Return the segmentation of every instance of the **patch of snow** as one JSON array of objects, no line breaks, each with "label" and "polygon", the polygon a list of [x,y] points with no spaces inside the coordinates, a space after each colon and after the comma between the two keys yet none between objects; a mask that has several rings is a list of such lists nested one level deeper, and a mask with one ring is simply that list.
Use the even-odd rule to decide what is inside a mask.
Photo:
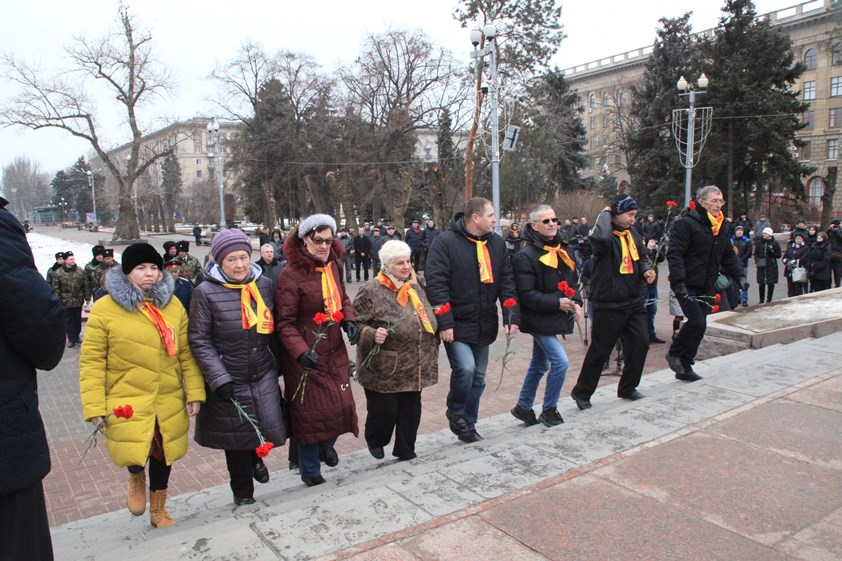
[{"label": "patch of snow", "polygon": [[744,313],[735,314],[716,322],[729,325],[757,333],[772,331],[785,328],[836,319],[842,317],[842,300],[837,290],[816,293],[805,296],[773,303],[773,305],[759,307]]}]

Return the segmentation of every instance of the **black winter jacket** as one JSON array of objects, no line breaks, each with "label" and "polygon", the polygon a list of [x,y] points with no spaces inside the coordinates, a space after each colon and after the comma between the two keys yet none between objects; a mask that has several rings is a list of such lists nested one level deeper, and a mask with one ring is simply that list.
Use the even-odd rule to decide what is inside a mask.
[{"label": "black winter jacket", "polygon": [[810,281],[827,282],[831,281],[831,248],[828,241],[817,242],[810,248],[807,266],[808,272],[808,277]]},{"label": "black winter jacket", "polygon": [[[509,298],[518,298],[510,261],[507,257],[505,243],[501,236],[493,233],[479,238],[470,235],[464,226],[463,213],[458,213],[454,217],[447,230],[436,238],[427,257],[425,272],[428,299],[433,307],[449,302],[452,307],[451,311],[438,317],[438,331],[454,329],[454,340],[473,345],[489,345],[496,339],[499,325],[497,301],[501,303]],[[486,240],[492,264],[493,283],[480,283],[476,246],[469,238]],[[512,310],[512,324],[520,325],[519,309],[515,306]],[[504,319],[507,323],[510,311],[506,310]]]},{"label": "black winter jacket", "polygon": [[643,298],[647,284],[643,274],[652,268],[648,253],[639,233],[634,228],[630,229],[638,251],[639,260],[633,263],[634,271],[631,275],[619,273],[622,257],[621,240],[611,232],[620,229],[612,223],[610,212],[602,211],[599,215],[590,236],[594,259],[593,270],[590,278],[591,298],[595,309],[626,309],[643,307]]},{"label": "black winter jacket", "polygon": [[581,305],[582,301],[578,291],[577,270],[570,268],[559,258],[557,268],[551,268],[538,260],[547,253],[542,247],[561,245],[573,261],[572,249],[558,233],[552,241],[548,241],[533,230],[531,224],[527,224],[522,233],[523,248],[511,259],[518,293],[521,318],[520,330],[524,332],[545,335],[569,334],[573,332],[574,315],[559,310],[559,299],[566,296],[557,288],[560,281],[565,281],[577,292],[572,299]]},{"label": "black winter jacket", "polygon": [[718,234],[714,236],[706,210],[697,203],[699,209],[686,211],[682,219],[677,221],[671,230],[667,259],[669,267],[669,280],[672,287],[681,284],[695,290],[697,294],[712,294],[720,269],[728,276],[734,279],[743,278],[743,271],[730,239],[732,234],[728,223],[723,221]]},{"label": "black winter jacket", "polygon": [[738,238],[732,235],[731,239],[733,247],[736,248],[736,252],[735,252],[740,263],[740,266],[744,268],[748,266],[748,262],[752,255],[753,251],[753,245],[751,240],[746,234]]},{"label": "black winter jacket", "polygon": [[[282,419],[280,407],[279,374],[276,357],[277,345],[275,334],[258,334],[255,326],[245,331],[242,326],[241,291],[223,286],[218,265],[211,263],[205,270],[205,281],[194,289],[189,317],[188,338],[192,352],[203,373],[206,384],[207,401],[201,408],[196,420],[195,439],[198,444],[211,448],[229,450],[247,450],[256,448],[260,443],[254,429],[246,419],[241,417],[232,403],[220,399],[213,392],[226,383],[233,382],[235,398],[249,414],[256,419],[264,437],[278,446],[284,443],[287,433]],[[260,274],[259,266],[252,264],[252,275],[257,277],[257,287],[264,302],[269,310],[273,309],[272,282]]]},{"label": "black winter jacket", "polygon": [[62,358],[65,343],[64,308],[36,268],[22,225],[5,207],[9,203],[0,196],[0,251],[5,264],[0,270],[0,285],[4,291],[0,302],[0,441],[2,445],[0,456],[0,497],[25,488],[44,478],[51,468],[47,439],[38,407],[36,368],[51,371]]},{"label": "black winter jacket", "polygon": [[424,231],[419,228],[417,231],[412,228],[407,228],[405,235],[405,240],[407,244],[413,252],[421,251],[425,249],[424,236]]}]

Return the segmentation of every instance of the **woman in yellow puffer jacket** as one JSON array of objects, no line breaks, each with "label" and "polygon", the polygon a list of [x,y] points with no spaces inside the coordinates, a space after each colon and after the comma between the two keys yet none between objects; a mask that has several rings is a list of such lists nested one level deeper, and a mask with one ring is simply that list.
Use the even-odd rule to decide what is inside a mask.
[{"label": "woman in yellow puffer jacket", "polygon": [[[173,296],[174,281],[171,275],[162,273],[162,258],[152,246],[142,243],[130,245],[122,255],[122,267],[109,270],[104,284],[110,295],[98,300],[92,309],[87,325],[80,360],[80,390],[84,419],[104,430],[108,452],[116,465],[128,468],[129,476],[127,506],[133,515],[142,515],[146,508],[146,476],[144,466],[149,463],[150,517],[152,525],[158,528],[174,524],[166,509],[167,486],[172,464],[187,453],[189,416],[195,416],[205,399],[204,380],[190,350],[187,338],[187,316],[182,305]],[[114,409],[131,405],[132,412],[128,417],[114,414]]]}]

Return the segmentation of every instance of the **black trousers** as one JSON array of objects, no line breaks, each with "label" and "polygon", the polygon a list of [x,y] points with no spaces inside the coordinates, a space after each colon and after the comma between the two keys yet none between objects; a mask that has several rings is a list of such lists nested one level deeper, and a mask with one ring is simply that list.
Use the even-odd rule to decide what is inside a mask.
[{"label": "black trousers", "polygon": [[836,288],[839,288],[842,281],[842,261],[831,261],[831,265],[833,280]]},{"label": "black trousers", "polygon": [[392,455],[401,459],[411,459],[415,457],[415,444],[421,417],[421,391],[390,393],[381,393],[365,388],[367,411],[365,430],[365,438],[369,447],[384,447],[390,442],[394,431],[395,439]]},{"label": "black trousers", "polygon": [[72,308],[65,308],[65,316],[66,334],[69,342],[74,344],[80,341],[82,307],[76,307]]},{"label": "black trousers", "polygon": [[[159,460],[151,456],[148,461],[149,471],[149,480],[148,482],[150,491],[155,491],[167,489],[172,466],[168,466],[164,460]],[[134,465],[127,468],[130,473],[135,474],[140,473],[144,470],[144,466]]]},{"label": "black trousers", "polygon": [[0,561],[53,561],[53,553],[42,481],[39,480],[29,486],[9,494],[0,496]]},{"label": "black trousers", "polygon": [[632,392],[639,385],[649,347],[648,316],[647,309],[641,304],[633,308],[617,310],[613,309],[595,308],[593,315],[592,340],[585,356],[577,382],[571,393],[582,399],[589,400],[597,388],[603,368],[619,338],[623,337],[624,367],[618,386],[618,394],[626,394]]},{"label": "black trousers", "polygon": [[424,250],[412,250],[410,256],[411,264],[414,270],[419,271],[421,270],[422,260]]},{"label": "black trousers", "polygon": [[254,493],[253,470],[258,460],[255,450],[225,450],[226,463],[229,472],[231,489],[235,497],[244,498],[252,498]]},{"label": "black trousers", "polygon": [[362,270],[364,273],[364,280],[369,280],[369,273],[370,261],[368,257],[359,257],[356,253],[354,256],[354,260],[356,272],[356,279],[359,283],[360,279],[361,281],[360,274]]},{"label": "black trousers", "polygon": [[689,298],[679,298],[678,300],[684,315],[687,320],[676,335],[669,349],[668,354],[675,357],[679,357],[685,370],[692,370],[698,350],[706,331],[706,318],[711,312],[712,306],[706,302],[702,302],[693,299],[705,295],[688,288]]}]

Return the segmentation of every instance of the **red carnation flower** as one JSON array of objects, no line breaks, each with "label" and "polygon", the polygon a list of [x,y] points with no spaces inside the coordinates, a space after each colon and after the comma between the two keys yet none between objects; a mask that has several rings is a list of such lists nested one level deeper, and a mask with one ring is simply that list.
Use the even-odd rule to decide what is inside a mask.
[{"label": "red carnation flower", "polygon": [[118,406],[113,409],[113,415],[117,418],[121,418],[130,419],[133,415],[133,409],[131,405],[128,404],[124,406]]},{"label": "red carnation flower", "polygon": [[677,202],[676,202],[672,200],[667,200],[666,203],[667,208],[675,208],[678,206]]},{"label": "red carnation flower", "polygon": [[573,298],[574,295],[575,297],[575,291],[573,288],[567,287],[564,292],[566,297],[569,298]]},{"label": "red carnation flower", "polygon": [[719,311],[720,307],[719,305],[714,305],[711,310],[711,313],[716,313]]},{"label": "red carnation flower", "polygon": [[695,201],[690,201],[688,206],[690,210],[695,210],[696,208],[696,206]]},{"label": "red carnation flower", "polygon": [[313,321],[318,325],[321,325],[325,323],[329,320],[328,316],[324,313],[318,312],[320,313],[316,313],[313,317]]},{"label": "red carnation flower", "polygon": [[516,300],[512,298],[508,298],[503,302],[502,306],[507,309],[512,308],[517,304]]},{"label": "red carnation flower", "polygon": [[441,305],[434,309],[434,315],[439,316],[443,315],[451,311],[451,306],[449,302],[445,302],[445,303]]},{"label": "red carnation flower", "polygon": [[717,293],[714,298],[714,302],[717,303],[719,303],[721,300],[721,295],[718,293]]},{"label": "red carnation flower", "polygon": [[566,292],[569,287],[568,283],[566,281],[562,281],[558,283],[558,290],[562,292]]},{"label": "red carnation flower", "polygon": [[344,319],[344,315],[342,311],[337,311],[332,314],[331,313],[331,318],[335,323],[339,323]]},{"label": "red carnation flower", "polygon": [[264,458],[268,456],[271,450],[275,445],[271,442],[267,441],[256,448],[255,451],[259,458]]}]

